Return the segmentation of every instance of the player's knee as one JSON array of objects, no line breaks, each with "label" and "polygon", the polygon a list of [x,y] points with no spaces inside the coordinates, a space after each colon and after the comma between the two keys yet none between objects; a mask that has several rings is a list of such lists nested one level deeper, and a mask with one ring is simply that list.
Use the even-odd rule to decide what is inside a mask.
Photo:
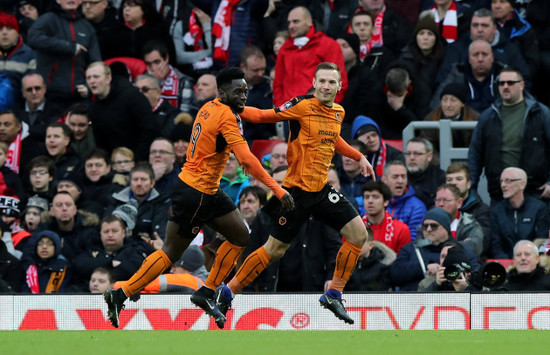
[{"label": "player's knee", "polygon": [[235,235],[230,242],[235,245],[242,247],[246,246],[250,237],[249,233],[247,232],[245,233],[240,233]]}]

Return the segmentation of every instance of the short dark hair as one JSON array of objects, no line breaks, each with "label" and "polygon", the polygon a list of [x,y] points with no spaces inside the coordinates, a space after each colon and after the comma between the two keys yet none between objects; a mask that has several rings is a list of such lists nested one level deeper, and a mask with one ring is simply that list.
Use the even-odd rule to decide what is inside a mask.
[{"label": "short dark hair", "polygon": [[61,128],[65,136],[70,138],[71,140],[73,136],[73,133],[69,126],[66,123],[56,121],[51,123],[47,126],[47,130],[49,128]]},{"label": "short dark hair", "polygon": [[433,145],[427,138],[423,137],[413,137],[407,142],[407,146],[410,143],[420,143],[424,145],[427,153],[433,152]]},{"label": "short dark hair", "polygon": [[42,156],[37,156],[31,159],[27,165],[27,169],[29,173],[33,168],[40,167],[45,167],[48,171],[49,175],[53,177],[55,174],[55,164],[53,160],[48,157],[44,155],[40,155]]},{"label": "short dark hair", "polygon": [[134,173],[138,171],[144,172],[148,174],[153,182],[155,179],[155,174],[153,169],[150,163],[145,161],[140,161],[135,164],[135,165],[131,170],[129,174],[130,178],[131,178]]},{"label": "short dark hair", "polygon": [[386,175],[391,166],[401,166],[405,168],[406,170],[406,165],[403,161],[399,160],[391,160],[393,161],[386,162],[386,163],[383,168],[383,175]]},{"label": "short dark hair", "polygon": [[410,78],[409,74],[406,69],[400,68],[393,68],[388,71],[385,79],[385,83],[389,92],[396,94],[402,93],[404,91],[408,89],[409,82]]},{"label": "short dark hair", "polygon": [[496,27],[496,19],[493,12],[491,10],[484,8],[480,8],[473,13],[472,18],[475,17],[490,17],[492,22]]},{"label": "short dark hair", "polygon": [[517,77],[518,75],[519,80],[524,80],[523,75],[521,72],[521,71],[516,68],[510,66],[506,66],[500,71],[499,76],[500,79],[500,76],[503,72],[516,73]]},{"label": "short dark hair", "polygon": [[265,205],[265,204],[267,200],[267,195],[264,189],[258,186],[247,186],[247,187],[243,189],[239,195],[239,201],[243,201],[241,200],[248,195],[252,195],[258,199],[261,206]]},{"label": "short dark hair", "polygon": [[107,215],[102,218],[99,224],[101,230],[101,226],[105,223],[119,222],[123,230],[124,229],[125,231],[126,226],[124,221],[119,217],[117,215],[111,214],[113,215]]},{"label": "short dark hair", "polygon": [[102,159],[104,160],[106,164],[110,164],[110,160],[109,155],[106,151],[100,148],[95,148],[85,155],[84,160],[84,162],[94,158]]},{"label": "short dark hair", "polygon": [[11,109],[0,110],[0,117],[1,115],[12,114],[15,118],[16,122],[21,123],[21,119],[19,118],[17,113],[13,110]]},{"label": "short dark hair", "polygon": [[350,26],[353,21],[354,18],[358,16],[366,16],[370,17],[373,25],[374,27],[374,17],[369,12],[362,10],[353,14],[350,20]]},{"label": "short dark hair", "polygon": [[216,81],[218,88],[221,88],[226,85],[230,85],[234,79],[235,80],[244,79],[244,73],[240,68],[236,67],[228,67],[223,69],[218,73],[216,77]]},{"label": "short dark hair", "polygon": [[147,42],[143,45],[142,52],[142,56],[144,57],[148,54],[156,50],[157,51],[159,52],[160,56],[164,59],[168,58],[168,53],[169,55],[168,49],[166,45],[163,41],[155,40],[151,40]]},{"label": "short dark hair", "polygon": [[353,139],[355,140],[351,140],[349,143],[350,146],[358,146],[359,148],[359,152],[364,155],[367,155],[368,153],[368,149],[364,142],[360,141],[361,140]]},{"label": "short dark hair", "polygon": [[456,162],[449,165],[446,171],[446,175],[455,173],[464,172],[466,177],[467,181],[471,181],[471,178],[469,169],[466,164],[465,164],[461,162]]},{"label": "short dark hair", "polygon": [[384,201],[388,201],[391,199],[392,195],[391,191],[387,185],[381,181],[369,181],[364,184],[362,189],[362,193],[366,192],[377,191],[382,194]]},{"label": "short dark hair", "polygon": [[265,60],[265,56],[263,53],[260,48],[254,45],[249,45],[242,48],[240,55],[241,64],[245,66],[246,68],[247,64],[247,59],[250,57],[255,56],[259,58],[264,58]]},{"label": "short dark hair", "polygon": [[96,272],[103,273],[101,274],[106,274],[108,277],[109,282],[112,284],[115,282],[115,279],[113,274],[112,271],[104,267],[98,267],[93,270],[92,274]]},{"label": "short dark hair", "polygon": [[88,117],[88,115],[89,105],[85,103],[78,103],[74,104],[67,109],[67,113],[79,115],[82,115]]}]

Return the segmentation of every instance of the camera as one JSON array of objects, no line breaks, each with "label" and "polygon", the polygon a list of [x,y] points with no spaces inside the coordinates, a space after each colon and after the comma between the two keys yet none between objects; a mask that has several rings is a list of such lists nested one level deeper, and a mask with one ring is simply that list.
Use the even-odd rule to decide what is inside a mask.
[{"label": "camera", "polygon": [[444,271],[444,275],[447,280],[452,282],[459,278],[461,274],[467,272],[471,272],[471,267],[467,264],[463,262],[459,263],[457,263],[447,266]]}]

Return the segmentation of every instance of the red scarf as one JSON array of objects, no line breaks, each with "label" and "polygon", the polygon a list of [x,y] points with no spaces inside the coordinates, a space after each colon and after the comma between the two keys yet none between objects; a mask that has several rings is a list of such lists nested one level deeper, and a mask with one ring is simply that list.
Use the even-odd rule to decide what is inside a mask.
[{"label": "red scarf", "polygon": [[7,152],[7,157],[6,161],[4,165],[8,167],[16,173],[19,173],[21,149],[22,135],[21,131],[17,136],[15,140],[9,145]]},{"label": "red scarf", "polygon": [[161,84],[161,92],[160,97],[167,101],[174,107],[178,108],[178,102],[179,82],[179,78],[174,70],[170,65],[170,71],[165,80]]},{"label": "red scarf", "polygon": [[204,31],[202,27],[198,24],[196,15],[196,11],[193,9],[190,16],[189,21],[189,31],[194,41],[194,51],[197,51],[205,49],[204,44]]},{"label": "red scarf", "polygon": [[234,9],[241,0],[222,0],[218,8],[214,18],[214,22],[212,28],[212,35],[216,38],[214,46],[214,59],[228,63],[228,51],[230,38],[231,24],[231,20]]},{"label": "red scarf", "polygon": [[457,6],[455,1],[453,0],[450,6],[445,15],[445,19],[440,19],[439,16],[436,5],[433,6],[430,11],[434,14],[435,18],[435,22],[441,27],[442,24],[442,36],[446,39],[448,43],[452,43],[458,39],[457,22]]},{"label": "red scarf", "polygon": [[26,282],[32,294],[40,293],[40,291],[38,279],[38,271],[36,265],[31,265],[27,268],[26,273]]},{"label": "red scarf", "polygon": [[384,15],[385,13],[386,7],[384,6],[382,10],[376,17],[374,21],[373,30],[371,37],[371,39],[367,45],[368,47],[369,45],[368,52],[370,52],[371,47],[378,46],[382,46],[383,44],[382,28]]},{"label": "red scarf", "polygon": [[[366,214],[362,217],[364,224],[370,226],[373,231],[374,235],[373,240],[375,241],[379,241],[389,246],[393,246],[392,242],[394,235],[393,219],[391,215],[385,210],[385,215],[383,219],[381,224],[377,225],[369,224],[368,218],[368,214]],[[384,238],[380,237],[383,232]],[[376,233],[375,231],[381,231],[381,233]]]}]

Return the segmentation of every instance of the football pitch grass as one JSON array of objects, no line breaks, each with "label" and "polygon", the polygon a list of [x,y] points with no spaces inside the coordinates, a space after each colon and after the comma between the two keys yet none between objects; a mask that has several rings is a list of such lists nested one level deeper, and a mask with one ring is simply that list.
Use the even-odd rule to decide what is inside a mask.
[{"label": "football pitch grass", "polygon": [[449,355],[454,354],[468,355],[475,354],[529,354],[546,353],[550,347],[550,332],[534,330],[512,331],[489,330],[485,331],[453,331],[442,330],[438,331],[0,331],[0,353],[5,354],[54,355],[69,354],[83,355],[90,354],[99,355],[146,354],[150,355],[165,354],[218,354],[222,355],[235,354],[276,354],[280,355],[303,354],[423,354]]}]

